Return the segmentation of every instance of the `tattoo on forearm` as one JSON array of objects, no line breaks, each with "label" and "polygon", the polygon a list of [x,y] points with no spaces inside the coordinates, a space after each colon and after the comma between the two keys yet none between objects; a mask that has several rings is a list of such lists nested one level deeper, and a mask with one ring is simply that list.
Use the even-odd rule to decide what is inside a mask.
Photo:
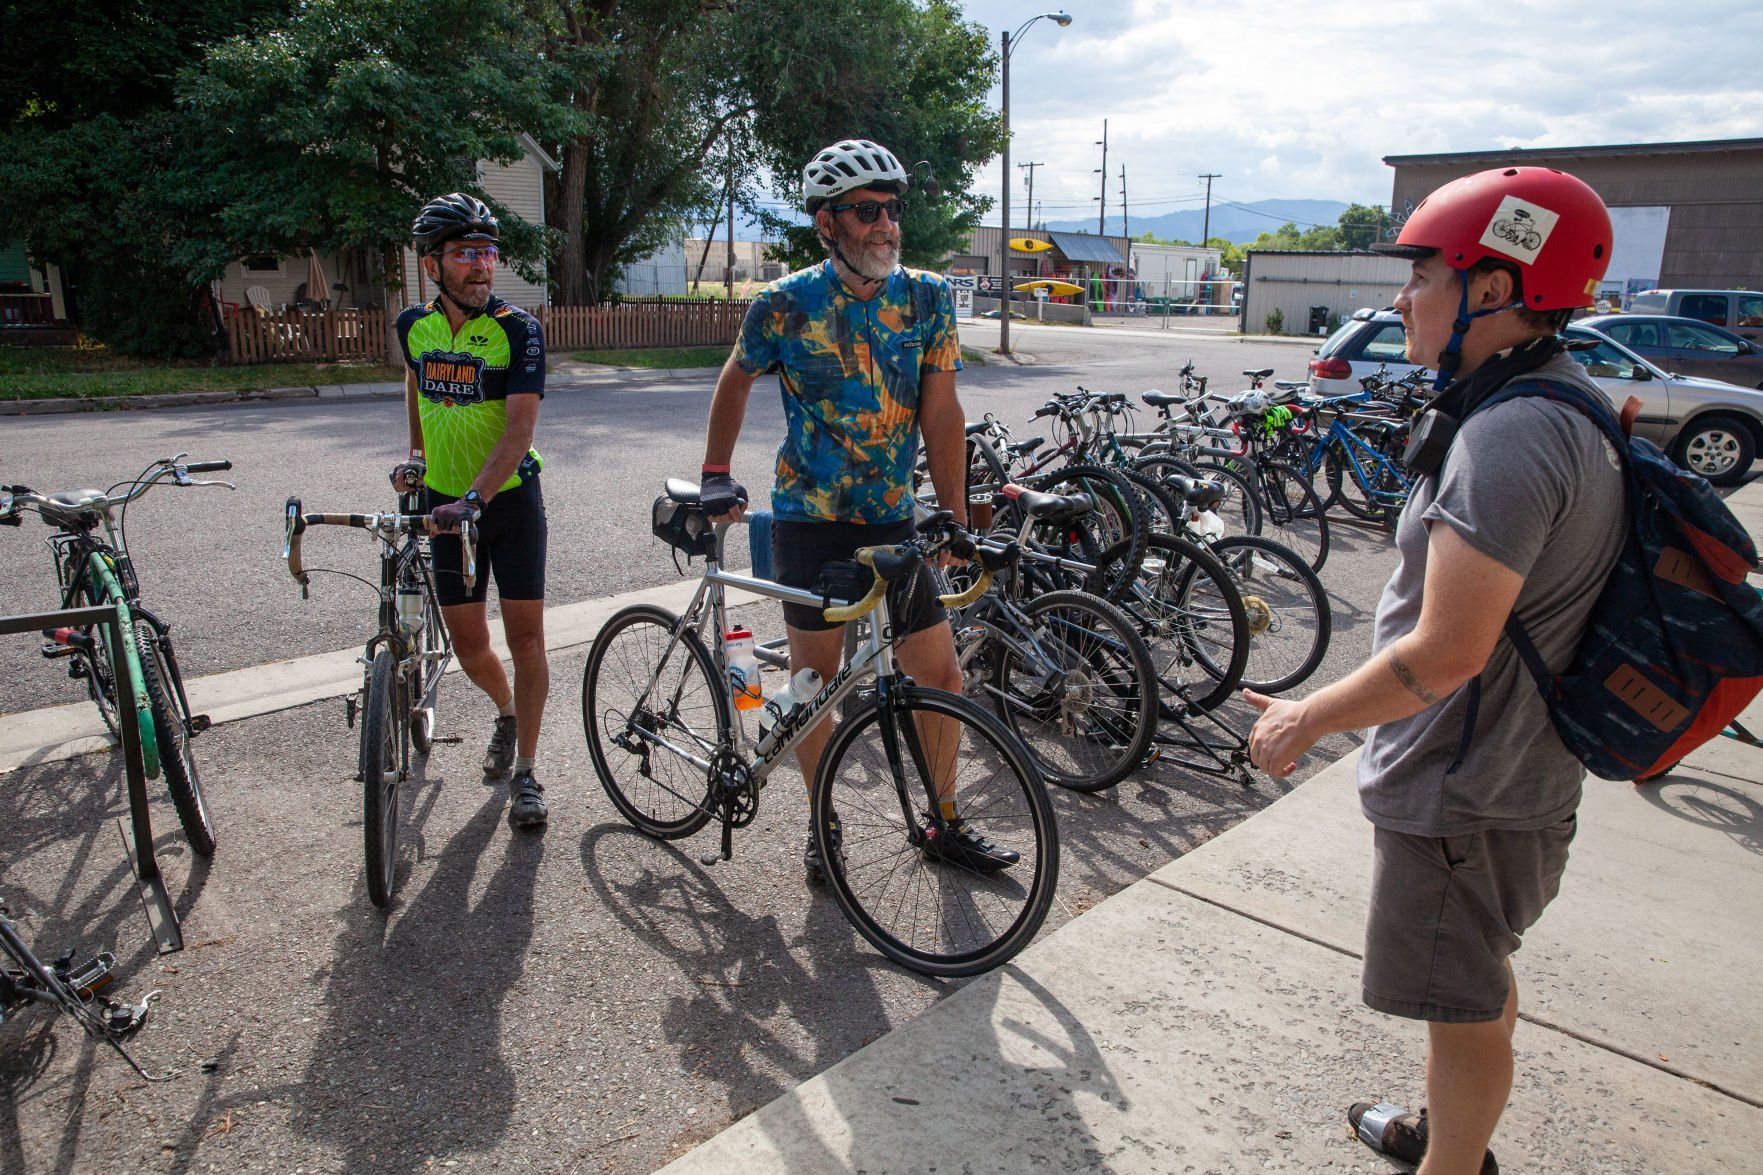
[{"label": "tattoo on forearm", "polygon": [[1396,651],[1392,647],[1387,654],[1390,667],[1398,679],[1407,690],[1429,705],[1437,704],[1441,700],[1439,696],[1425,686],[1409,666],[1402,661]]}]

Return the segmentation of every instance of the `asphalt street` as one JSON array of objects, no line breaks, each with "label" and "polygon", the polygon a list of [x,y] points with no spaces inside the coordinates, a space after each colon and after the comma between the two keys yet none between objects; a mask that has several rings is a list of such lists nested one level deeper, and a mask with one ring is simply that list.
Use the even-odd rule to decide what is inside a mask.
[{"label": "asphalt street", "polygon": [[[440,739],[407,796],[397,902],[383,915],[365,898],[355,741],[335,700],[216,727],[196,744],[221,842],[211,865],[189,855],[167,804],[156,810],[157,844],[184,922],[185,952],[154,956],[112,818],[124,811],[119,762],[107,754],[24,768],[0,780],[0,886],[33,943],[117,952],[120,994],[163,993],[134,1050],[150,1068],[177,1067],[179,1080],[149,1087],[64,1024],[32,1012],[0,1030],[0,1171],[426,1172],[448,1167],[648,1172],[921,1011],[959,985],[913,976],[881,960],[801,878],[804,805],[793,772],[781,772],[728,864],[700,866],[714,832],[675,845],[647,841],[618,820],[591,775],[576,703],[585,649],[553,656],[553,700],[539,754],[554,819],[542,837],[509,832],[502,789],[483,786],[477,766],[492,710],[461,678],[450,678],[440,706]],[[143,580],[179,633],[187,672],[196,674],[346,646],[364,637],[373,613],[366,588],[329,576],[304,603],[278,561],[281,499],[299,492],[313,508],[372,509],[391,502],[382,477],[403,446],[397,402],[244,406],[33,419],[6,426],[4,478],[47,489],[94,483],[166,451],[235,460],[239,491],[162,489],[130,515]],[[551,598],[559,604],[667,581],[676,573],[644,521],[662,475],[696,469],[709,386],[701,380],[556,389],[540,429],[553,531]],[[1064,865],[1048,931],[1260,809],[1354,744],[1337,737],[1295,779],[1240,787],[1161,762],[1103,795],[1055,794]],[[1017,337],[1038,364],[970,370],[960,386],[970,416],[990,409],[1016,427],[1053,389],[1140,390],[1164,383],[1188,356],[1225,387],[1242,368],[1269,365],[1296,376],[1307,354],[1300,347],[1047,329]],[[1369,649],[1369,615],[1393,561],[1383,534],[1341,527],[1323,577],[1333,596],[1336,637],[1311,689],[1355,667]],[[77,697],[25,643],[3,661],[13,709]],[[735,463],[745,482],[763,486],[781,419],[775,395],[761,385]],[[29,530],[4,534],[7,599],[46,599],[49,569]],[[370,572],[373,555],[359,532],[324,535],[338,565]],[[761,633],[777,624],[758,604],[746,610]]]}]

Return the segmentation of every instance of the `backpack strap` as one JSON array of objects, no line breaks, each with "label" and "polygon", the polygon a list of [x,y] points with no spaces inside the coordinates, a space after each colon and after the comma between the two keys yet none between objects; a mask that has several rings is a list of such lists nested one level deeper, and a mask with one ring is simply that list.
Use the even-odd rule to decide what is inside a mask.
[{"label": "backpack strap", "polygon": [[[1625,481],[1632,492],[1634,476],[1626,458],[1633,419],[1640,402],[1631,396],[1620,421],[1600,395],[1594,395],[1570,383],[1546,379],[1517,379],[1476,404],[1465,417],[1500,403],[1526,397],[1543,397],[1572,407],[1591,420],[1623,459],[1621,463]],[[1537,687],[1546,707],[1553,711],[1554,695],[1551,673],[1514,611],[1505,621],[1504,631]],[[1480,674],[1470,682],[1468,708],[1457,754],[1446,775],[1454,774],[1463,763],[1472,740],[1480,699]]]}]

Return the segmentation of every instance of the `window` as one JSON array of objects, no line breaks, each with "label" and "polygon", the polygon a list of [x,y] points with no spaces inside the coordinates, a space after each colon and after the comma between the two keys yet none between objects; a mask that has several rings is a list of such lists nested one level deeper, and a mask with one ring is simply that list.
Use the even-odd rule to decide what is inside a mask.
[{"label": "window", "polygon": [[[1636,379],[1637,364],[1614,345],[1606,341],[1600,341],[1597,346],[1589,350],[1576,350],[1568,352],[1570,356],[1588,369],[1588,374],[1596,378]],[[1573,334],[1574,339],[1588,337],[1580,334]]]},{"label": "window", "polygon": [[265,255],[247,257],[242,265],[246,272],[279,272],[281,267],[278,257]]},{"label": "window", "polygon": [[1763,294],[1739,294],[1738,299],[1738,313],[1735,325],[1745,327],[1763,327]]},{"label": "window", "polygon": [[1725,336],[1713,330],[1685,323],[1669,323],[1669,333],[1670,346],[1675,349],[1706,352],[1711,356],[1715,354],[1737,355],[1737,345]]},{"label": "window", "polygon": [[1631,347],[1648,347],[1657,348],[1662,346],[1658,324],[1650,322],[1625,322],[1609,324],[1603,327],[1603,332],[1618,342]]},{"label": "window", "polygon": [[1361,350],[1361,359],[1374,362],[1406,362],[1406,340],[1402,326],[1398,323],[1387,323],[1381,325]]},{"label": "window", "polygon": [[1692,318],[1718,325],[1725,326],[1728,320],[1728,298],[1723,294],[1684,295],[1680,301],[1679,314],[1684,317]]}]

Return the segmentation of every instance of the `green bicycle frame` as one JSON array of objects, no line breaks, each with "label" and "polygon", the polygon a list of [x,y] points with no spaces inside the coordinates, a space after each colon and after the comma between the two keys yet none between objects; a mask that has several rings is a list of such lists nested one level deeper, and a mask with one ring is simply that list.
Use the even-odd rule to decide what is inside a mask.
[{"label": "green bicycle frame", "polygon": [[124,653],[133,688],[136,727],[139,733],[145,774],[148,779],[157,779],[161,772],[156,732],[137,642],[131,609],[108,557],[102,552],[94,551],[89,554],[89,566],[94,588],[93,596],[115,605]]}]

